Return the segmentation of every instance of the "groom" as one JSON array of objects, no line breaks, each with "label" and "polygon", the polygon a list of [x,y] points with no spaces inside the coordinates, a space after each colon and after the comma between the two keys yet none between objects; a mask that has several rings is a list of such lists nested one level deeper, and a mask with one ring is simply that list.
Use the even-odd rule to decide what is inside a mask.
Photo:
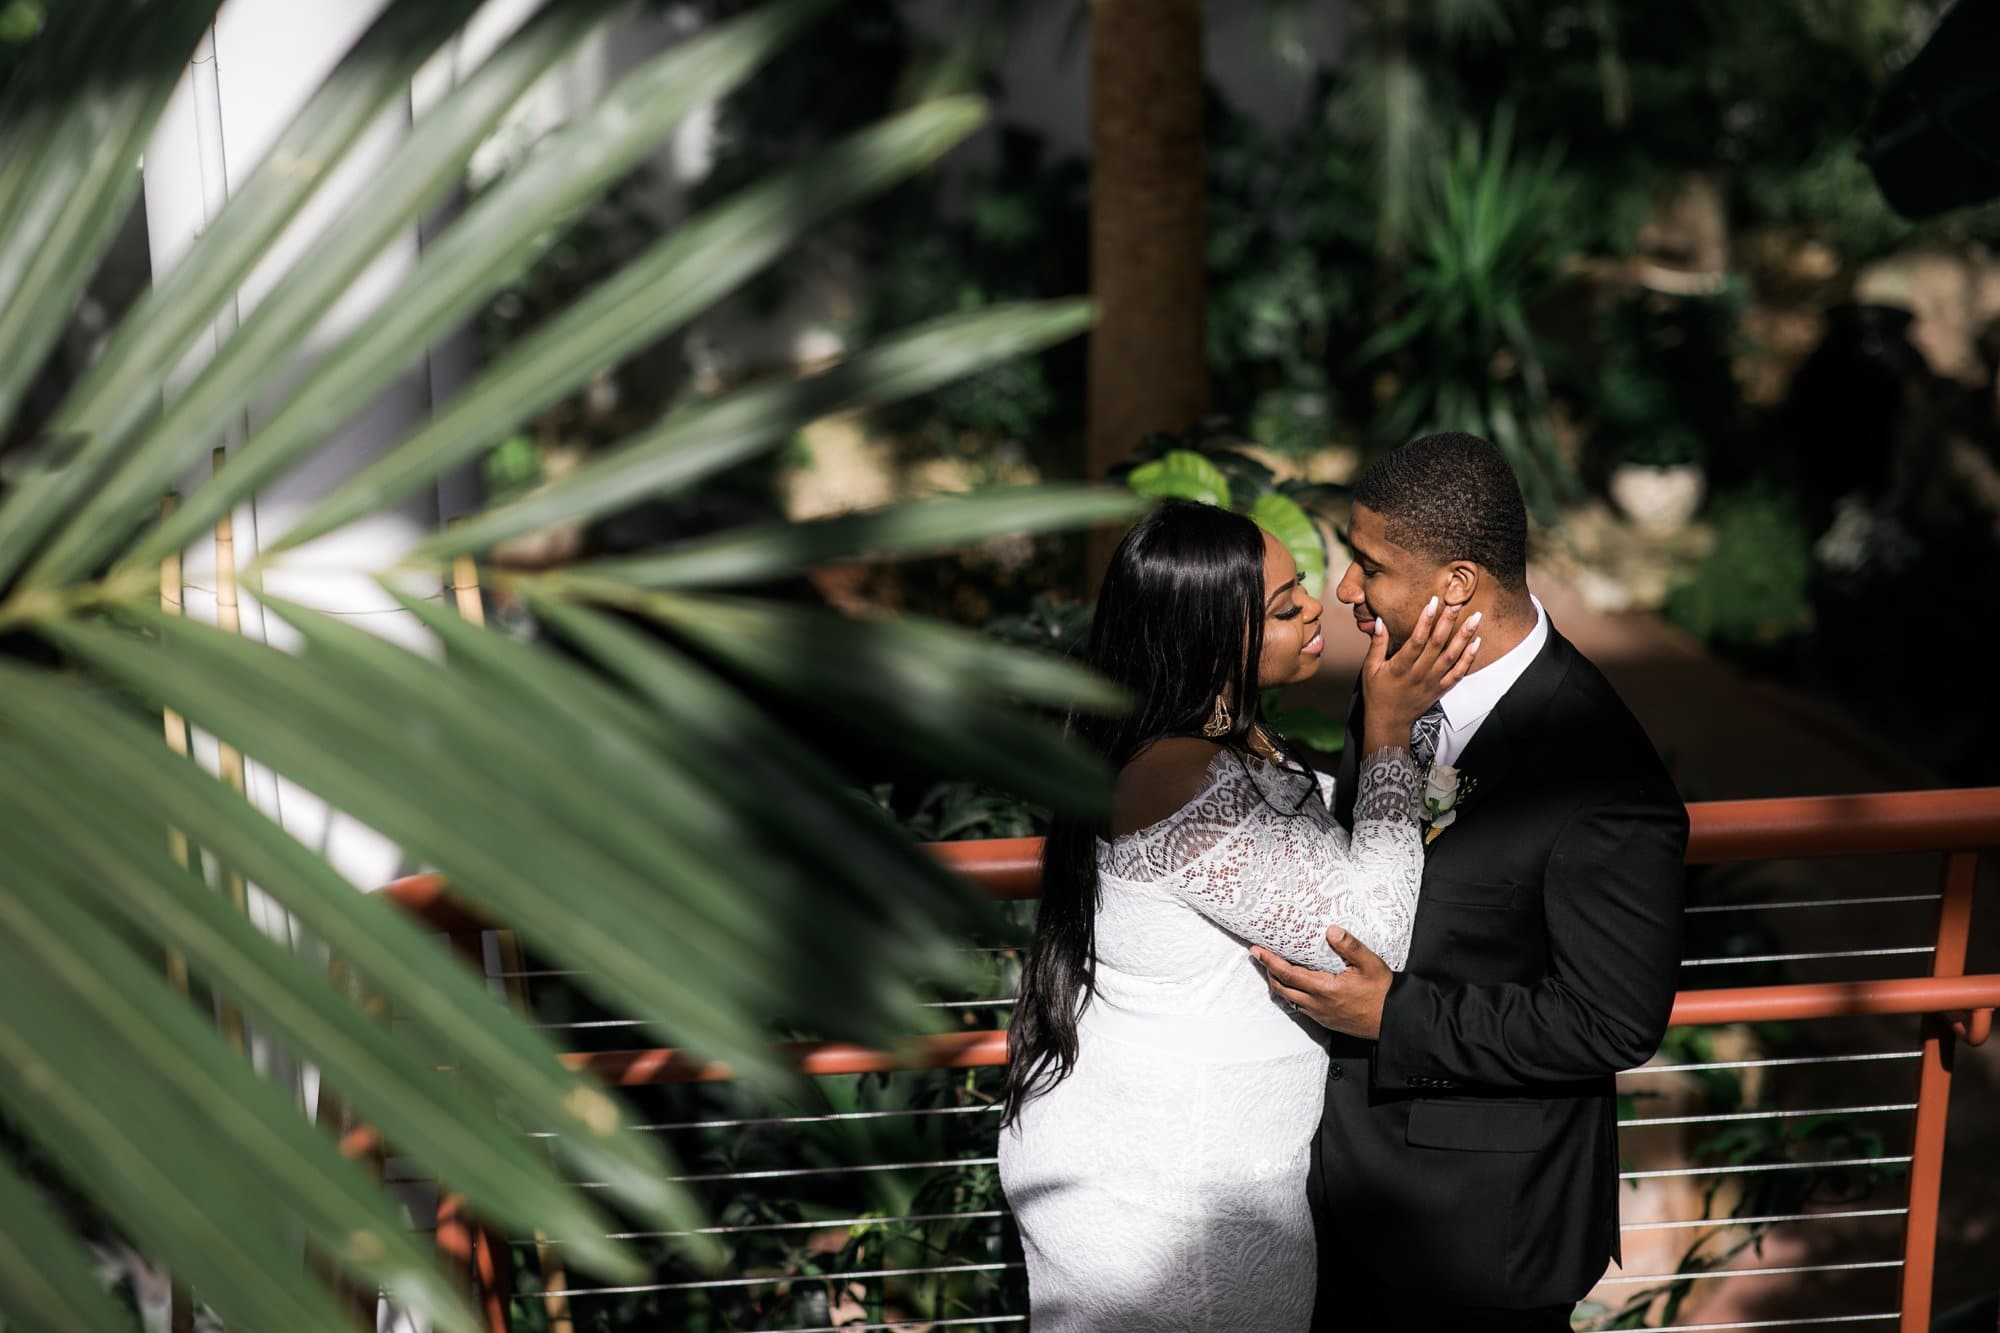
[{"label": "groom", "polygon": [[[1493,444],[1465,434],[1418,439],[1377,462],[1356,485],[1350,536],[1354,560],[1336,590],[1367,634],[1378,618],[1399,648],[1432,598],[1483,613],[1481,664],[1416,725],[1411,748],[1445,814],[1434,816],[1408,966],[1398,974],[1337,926],[1327,933],[1349,970],[1330,975],[1255,950],[1275,993],[1332,1032],[1329,1082],[1310,1184],[1320,1251],[1315,1330],[1567,1333],[1571,1309],[1619,1254],[1615,1074],[1650,1058],[1666,1027],[1678,972],[1686,810],[1647,737],[1599,672],[1556,632],[1526,584],[1527,517],[1516,479]],[[1357,760],[1349,744],[1338,783],[1341,823],[1351,826]],[[1362,734],[1359,695],[1348,734]]]}]

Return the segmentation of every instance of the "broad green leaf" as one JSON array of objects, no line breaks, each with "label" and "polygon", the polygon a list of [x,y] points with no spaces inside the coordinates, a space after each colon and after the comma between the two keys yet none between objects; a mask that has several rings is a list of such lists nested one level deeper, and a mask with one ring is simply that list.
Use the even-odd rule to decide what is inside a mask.
[{"label": "broad green leaf", "polygon": [[0,1159],[0,1317],[21,1333],[138,1333],[138,1324],[113,1301],[93,1268],[91,1255],[71,1236],[67,1223],[29,1183]]},{"label": "broad green leaf", "polygon": [[989,539],[1069,529],[1133,516],[1142,506],[1129,492],[1095,487],[1043,485],[1007,488],[926,500],[804,523],[784,522],[741,528],[676,545],[656,554],[578,564],[544,581],[557,587],[568,574],[659,590],[767,581],[822,564],[923,555],[964,548]]},{"label": "broad green leaf", "polygon": [[504,1010],[472,975],[386,900],[358,892],[316,855],[222,784],[160,745],[158,731],[79,688],[34,672],[0,669],[0,721],[45,754],[63,755],[87,772],[118,774],[118,787],[242,872],[328,945],[397,1016],[411,1023],[451,1061],[517,1109],[523,1120],[558,1132],[557,1147],[565,1157],[637,1211],[685,1225],[685,1215],[668,1212],[681,1198],[661,1180],[671,1172],[655,1138],[622,1132],[619,1105],[601,1090],[562,1068],[548,1039]]},{"label": "broad green leaf", "polygon": [[1307,592],[1317,599],[1321,594],[1327,567],[1327,555],[1323,538],[1317,526],[1294,499],[1273,490],[1258,497],[1249,510],[1249,517],[1283,544],[1292,556]]},{"label": "broad green leaf", "polygon": [[[546,7],[435,108],[371,175],[371,189],[358,196],[312,248],[245,317],[241,326],[145,434],[103,475],[92,494],[27,573],[27,588],[50,586],[84,575],[119,545],[124,534],[156,509],[159,496],[209,451],[226,427],[295,356],[298,344],[320,323],[388,244],[457,186],[474,151],[522,94],[582,38],[608,10],[608,0],[583,0]],[[342,378],[343,361],[314,370],[280,413],[287,422],[313,422],[308,441],[335,427],[381,384]],[[186,497],[173,522],[190,535],[204,531],[230,504],[210,502],[206,486]],[[177,540],[158,553],[181,549]]]},{"label": "broad green leaf", "polygon": [[[266,1033],[315,1061],[325,1078],[402,1153],[419,1160],[466,1197],[477,1214],[525,1231],[540,1227],[562,1238],[581,1264],[634,1280],[644,1271],[618,1246],[602,1239],[612,1227],[560,1179],[518,1135],[368,1018],[327,982],[309,973],[196,876],[172,863],[158,825],[142,811],[108,808],[120,804],[115,794],[97,795],[100,785],[40,754],[32,782],[25,764],[0,770],[0,792],[13,802],[16,813],[46,832],[47,845],[22,848],[41,874],[125,919],[186,957],[192,971],[245,1009]],[[423,1255],[412,1250],[400,1276],[426,1282],[425,1305],[450,1306],[450,1294]]]},{"label": "broad green leaf", "polygon": [[621,271],[502,354],[477,383],[403,444],[340,485],[269,548],[274,551],[301,544],[395,500],[493,443],[529,415],[559,401],[596,373],[681,326],[773,261],[832,212],[889,187],[934,160],[978,127],[984,111],[971,99],[954,99],[913,109],[845,140],[799,167],[755,186],[684,223]]},{"label": "broad green leaf", "polygon": [[[202,241],[138,300],[118,325],[106,347],[66,398],[47,430],[52,435],[85,439],[89,444],[55,485],[37,494],[13,493],[0,500],[0,582],[5,582],[121,452],[134,428],[157,408],[163,382],[315,191],[393,98],[407,97],[410,78],[429,52],[471,12],[477,0],[431,0],[427,4],[391,4],[318,89],[209,227]],[[11,201],[0,213],[0,226],[17,214]]]},{"label": "broad green leaf", "polygon": [[[225,1044],[220,1034],[143,959],[11,855],[0,875],[0,1108],[115,1220],[131,1231],[228,1320],[252,1328],[339,1330],[346,1320],[326,1291],[306,1277],[293,1233],[301,1229],[341,1267],[360,1272],[416,1248],[378,1187]],[[453,1326],[475,1329],[469,1310]],[[265,1187],[272,1178],[287,1182],[281,1193]]]},{"label": "broad green leaf", "polygon": [[1228,478],[1213,462],[1194,451],[1176,449],[1133,469],[1126,478],[1126,484],[1139,494],[1154,499],[1181,499],[1227,508],[1231,500]]},{"label": "broad green leaf", "polygon": [[65,75],[78,81],[55,124],[47,127],[36,157],[7,188],[8,208],[0,217],[0,425],[12,418],[22,394],[71,317],[78,299],[123,221],[140,183],[136,162],[203,28],[213,17],[217,0],[163,0],[137,11],[100,4],[79,5],[60,19],[66,30],[37,55],[61,60],[85,41],[102,47],[83,56],[84,68],[68,67]]},{"label": "broad green leaf", "polygon": [[[751,17],[718,27],[651,60],[478,201],[426,250],[397,294],[317,362],[274,415],[236,449],[216,477],[118,563],[123,567],[151,564],[195,538],[259,486],[295,466],[357,403],[371,400],[438,340],[530,268],[572,216],[612,182],[625,175],[694,108],[724,96],[825,6],[822,0],[787,0]],[[565,1],[542,12],[539,32],[533,25],[474,76],[498,85],[459,117],[468,129],[442,146],[460,163],[499,114],[611,7],[609,0]],[[739,232],[730,251],[690,267],[703,280],[685,283],[674,299],[690,307],[704,306],[818,221],[813,209],[799,209],[791,231],[774,230],[765,249],[747,244]],[[441,137],[449,104],[427,117],[411,141]],[[844,202],[867,189],[869,177],[851,171],[832,202]],[[688,245],[702,229],[699,221],[676,226],[668,245]]]},{"label": "broad green leaf", "polygon": [[1109,795],[1109,774],[1095,757],[1067,744],[1053,726],[1023,718],[1003,697],[1008,692],[1047,703],[1099,708],[1122,705],[1121,694],[1082,669],[944,626],[908,620],[856,621],[833,612],[734,599],[642,592],[625,604],[660,621],[706,655],[766,688],[826,711],[831,718],[867,720],[848,724],[864,732],[867,741],[937,770],[1013,790],[1056,809],[1101,812]]},{"label": "broad green leaf", "polygon": [[886,340],[814,376],[759,383],[671,412],[653,427],[546,489],[457,525],[423,544],[414,558],[432,558],[481,549],[507,538],[672,491],[762,452],[811,421],[838,409],[879,405],[924,392],[995,363],[1023,355],[1080,333],[1090,322],[1090,305],[1079,300],[1010,305],[936,320]]}]

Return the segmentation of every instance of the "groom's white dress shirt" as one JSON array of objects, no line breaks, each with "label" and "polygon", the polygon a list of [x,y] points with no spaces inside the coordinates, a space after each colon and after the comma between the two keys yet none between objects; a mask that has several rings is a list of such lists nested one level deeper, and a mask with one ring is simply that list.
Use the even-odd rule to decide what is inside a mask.
[{"label": "groom's white dress shirt", "polygon": [[1439,699],[1444,715],[1433,763],[1455,765],[1481,724],[1524,673],[1546,645],[1550,631],[1549,620],[1539,600],[1531,596],[1536,615],[1534,626],[1524,640],[1498,659],[1471,672]]}]

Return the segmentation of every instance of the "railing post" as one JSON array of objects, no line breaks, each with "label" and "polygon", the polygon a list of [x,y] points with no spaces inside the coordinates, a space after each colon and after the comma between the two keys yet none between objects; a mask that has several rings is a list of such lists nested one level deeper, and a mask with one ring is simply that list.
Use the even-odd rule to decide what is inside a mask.
[{"label": "railing post", "polygon": [[[1900,1333],[1926,1333],[1930,1326],[1938,1224],[1955,1036],[1944,1015],[1925,1016],[1923,1051],[1913,1141],[1900,1310]],[[1945,859],[1933,977],[1964,976],[1978,861],[1977,852],[1954,852]]]}]

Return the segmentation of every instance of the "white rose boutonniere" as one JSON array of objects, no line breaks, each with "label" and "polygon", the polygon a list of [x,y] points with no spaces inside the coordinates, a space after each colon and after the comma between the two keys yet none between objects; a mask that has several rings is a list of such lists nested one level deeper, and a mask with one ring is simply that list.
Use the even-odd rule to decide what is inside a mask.
[{"label": "white rose boutonniere", "polygon": [[1429,826],[1424,838],[1427,846],[1455,821],[1459,805],[1475,784],[1472,779],[1463,777],[1455,767],[1441,763],[1432,765],[1428,775],[1422,801]]}]

